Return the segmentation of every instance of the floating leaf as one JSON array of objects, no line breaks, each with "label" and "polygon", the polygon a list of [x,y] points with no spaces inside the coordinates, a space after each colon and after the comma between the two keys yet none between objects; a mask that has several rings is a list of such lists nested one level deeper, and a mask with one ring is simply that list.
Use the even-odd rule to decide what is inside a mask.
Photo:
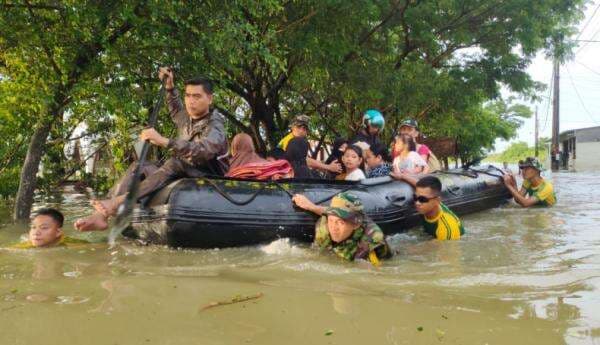
[{"label": "floating leaf", "polygon": [[445,335],[445,332],[439,329],[436,329],[436,335],[439,341],[441,341]]},{"label": "floating leaf", "polygon": [[325,332],[325,336],[329,336],[333,334],[335,332],[332,330],[328,330]]}]

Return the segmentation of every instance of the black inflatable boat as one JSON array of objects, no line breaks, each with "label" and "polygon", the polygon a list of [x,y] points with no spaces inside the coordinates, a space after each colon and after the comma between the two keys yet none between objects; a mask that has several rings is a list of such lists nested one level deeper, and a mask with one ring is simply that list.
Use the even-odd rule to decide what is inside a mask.
[{"label": "black inflatable boat", "polygon": [[[178,180],[156,193],[143,207],[139,207],[134,211],[132,225],[124,235],[155,244],[164,244],[174,247],[188,247],[207,248],[241,246],[269,242],[279,238],[290,238],[302,241],[312,241],[316,216],[292,206],[291,197],[296,193],[302,193],[316,203],[327,205],[333,196],[343,191],[351,191],[362,199],[367,214],[388,234],[401,232],[418,224],[420,219],[413,206],[412,198],[413,190],[408,184],[385,177],[364,180],[355,182],[312,180],[281,180],[274,182],[263,182],[213,177],[195,179],[189,178]],[[492,208],[505,203],[510,196],[501,179],[502,171],[494,166],[479,169],[456,170],[434,173],[443,183],[443,202],[460,215]]]}]

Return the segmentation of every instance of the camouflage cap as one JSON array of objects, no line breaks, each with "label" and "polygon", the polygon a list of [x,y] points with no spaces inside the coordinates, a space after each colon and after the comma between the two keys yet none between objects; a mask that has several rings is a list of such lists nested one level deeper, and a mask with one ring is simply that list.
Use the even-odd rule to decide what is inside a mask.
[{"label": "camouflage cap", "polygon": [[519,169],[523,169],[527,167],[531,167],[539,171],[544,171],[544,169],[542,165],[537,158],[533,157],[528,157],[524,160],[520,160],[518,163],[519,167]]},{"label": "camouflage cap", "polygon": [[325,214],[329,215],[333,215],[356,224],[362,223],[364,218],[363,205],[358,197],[350,193],[346,192],[343,192],[333,197],[329,208],[326,209]]},{"label": "camouflage cap", "polygon": [[414,128],[418,130],[419,126],[417,121],[413,119],[406,119],[401,123],[400,128],[406,126],[406,127],[410,127]]},{"label": "camouflage cap", "polygon": [[309,127],[310,117],[305,115],[299,115],[294,118],[291,123],[292,126],[306,126],[307,128]]}]

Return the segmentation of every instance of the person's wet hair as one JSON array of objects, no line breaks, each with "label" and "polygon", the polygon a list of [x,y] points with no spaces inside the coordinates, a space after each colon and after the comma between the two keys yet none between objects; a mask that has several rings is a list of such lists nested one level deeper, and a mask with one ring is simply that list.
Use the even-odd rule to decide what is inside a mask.
[{"label": "person's wet hair", "polygon": [[435,192],[437,196],[441,193],[442,189],[442,184],[440,180],[436,177],[432,176],[426,176],[422,178],[416,183],[416,188],[429,188]]},{"label": "person's wet hair", "polygon": [[199,77],[196,78],[189,79],[184,82],[185,87],[186,86],[191,85],[199,86],[198,85],[202,86],[204,91],[208,94],[213,94],[213,86],[211,81],[205,78]]},{"label": "person's wet hair", "polygon": [[384,145],[380,143],[374,143],[376,144],[370,146],[371,151],[375,157],[380,156],[385,161],[390,161],[390,159],[387,148]]},{"label": "person's wet hair", "polygon": [[57,223],[59,227],[62,227],[64,222],[64,218],[63,214],[59,211],[53,208],[43,208],[35,212],[33,219],[34,218],[38,216],[48,216],[52,218]]}]

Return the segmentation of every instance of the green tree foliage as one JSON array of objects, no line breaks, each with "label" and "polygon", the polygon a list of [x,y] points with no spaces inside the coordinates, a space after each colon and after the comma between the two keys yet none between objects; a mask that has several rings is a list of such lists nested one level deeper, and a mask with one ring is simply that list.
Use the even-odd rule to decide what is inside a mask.
[{"label": "green tree foliage", "polygon": [[[502,152],[498,154],[494,154],[487,157],[486,160],[495,162],[499,162],[516,163],[521,160],[527,157],[535,157],[535,146],[528,146],[527,142],[519,141],[511,144],[507,149]],[[548,147],[550,143],[550,138],[540,138],[538,145],[538,157],[542,162],[546,160],[548,151]]]},{"label": "green tree foliage", "polygon": [[471,107],[465,112],[455,114],[441,118],[431,124],[428,128],[434,135],[445,137],[453,137],[457,139],[458,151],[458,156],[464,164],[484,158],[487,151],[493,150],[496,139],[508,140],[514,137],[518,128],[522,125],[524,119],[529,118],[532,113],[529,108],[521,104],[515,104],[513,98],[507,101],[499,100]]},{"label": "green tree foliage", "polygon": [[[129,1],[56,1],[48,3],[15,0],[0,5],[0,134],[8,140],[0,146],[1,176],[13,182],[0,186],[0,194],[14,194],[17,171],[23,176],[34,177],[40,160],[57,175],[44,181],[57,182],[72,169],[61,150],[76,124],[84,121],[102,144],[106,141],[115,176],[128,165],[133,130],[142,126],[158,87],[156,72],[158,65],[173,65],[179,87],[185,78],[201,74],[210,78],[218,85],[216,104],[227,115],[229,133],[243,131],[251,134],[262,151],[272,147],[287,130],[290,119],[297,114],[313,115],[313,136],[352,135],[360,125],[361,113],[368,108],[382,108],[389,124],[385,133],[388,138],[404,117],[417,117],[428,134],[459,137],[462,157],[472,159],[491,146],[496,137],[510,138],[524,113],[512,102],[497,101],[502,87],[530,98],[541,88],[524,72],[537,52],[569,51],[559,38],[569,36],[581,14],[583,0],[549,0],[538,2],[526,0],[454,0],[432,1],[396,0],[335,0]],[[172,126],[164,115],[158,128],[164,133],[172,133]]]}]

